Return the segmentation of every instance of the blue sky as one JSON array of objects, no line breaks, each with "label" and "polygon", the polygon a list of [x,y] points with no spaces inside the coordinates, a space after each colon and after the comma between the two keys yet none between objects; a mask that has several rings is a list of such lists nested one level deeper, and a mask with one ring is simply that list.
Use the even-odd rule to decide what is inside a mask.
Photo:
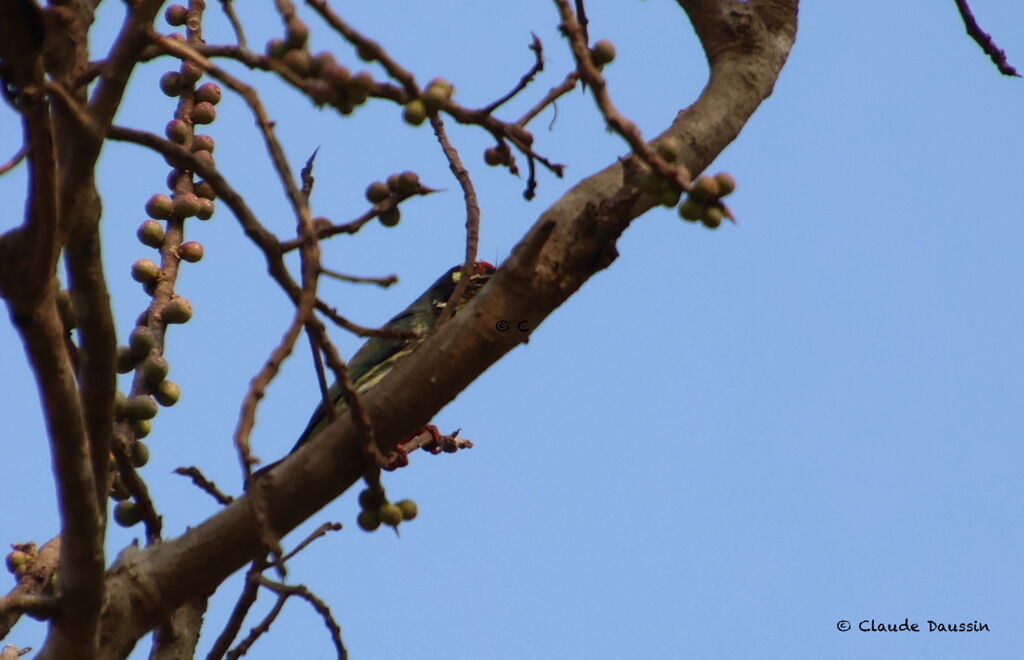
[{"label": "blue sky", "polygon": [[[1001,76],[965,33],[952,2],[803,4],[797,43],[772,96],[710,169],[733,172],[739,185],[730,202],[741,222],[713,232],[679,221],[673,210],[658,209],[637,220],[619,242],[620,256],[434,420],[476,441],[475,449],[452,456],[422,456],[384,481],[393,498],[416,498],[421,518],[402,526],[402,536],[358,531],[353,493],[334,502],[285,540],[293,545],[324,520],[341,520],[347,528],[315,543],[291,563],[290,580],[307,584],[331,605],[353,658],[962,658],[1012,658],[1019,654],[1024,540],[1020,530],[1024,371],[1022,154],[1024,83]],[[172,330],[166,352],[183,400],[156,418],[145,476],[172,536],[212,514],[217,505],[170,470],[193,463],[226,489],[239,490],[231,438],[244,390],[291,319],[286,299],[266,281],[262,259],[224,208],[187,235],[207,247],[204,261],[185,267],[177,290],[195,305],[194,321]],[[462,198],[427,128],[408,128],[393,105],[373,103],[343,122],[266,80],[266,100],[295,170],[318,147],[314,212],[340,220],[359,215],[366,183],[409,168],[446,193],[408,202],[396,230],[375,225],[324,244],[324,263],[345,273],[401,275],[402,282],[386,292],[323,281],[320,294],[358,322],[381,324],[462,255]],[[530,30],[545,42],[546,72],[503,116],[512,119],[564,76],[569,60],[552,3],[470,3],[443,17],[435,5],[389,2],[344,9],[347,20],[379,41],[422,80],[444,74],[466,105],[483,105],[508,89],[528,67]],[[657,133],[703,86],[707,67],[695,38],[675,2],[588,2],[592,37],[613,39],[620,56],[606,71],[616,103],[649,135]],[[537,200],[522,201],[523,182],[481,163],[487,137],[478,131],[450,127],[452,139],[473,171],[483,210],[480,257],[499,263],[543,209],[569,186],[626,151],[621,140],[605,132],[589,97],[576,92],[534,123],[538,150],[568,165],[565,182],[542,173]],[[4,413],[9,505],[0,509],[0,541],[46,541],[58,528],[38,399],[18,341],[7,321],[0,323],[0,399]],[[164,162],[131,146],[110,143],[103,154],[105,258],[122,340],[147,299],[127,274],[131,262],[152,252],[134,239],[146,197],[163,190]],[[227,96],[212,126],[218,164],[272,229],[286,235],[294,226],[245,109]],[[287,364],[260,407],[253,443],[267,461],[289,449],[317,401],[316,383],[304,345]],[[308,605],[295,601],[249,657],[270,658],[302,646],[309,657],[330,656],[330,639]],[[167,63],[141,68],[117,123],[161,132],[174,102],[152,92]],[[1024,9],[1015,3],[975,0],[975,12],[1020,70],[1024,68]],[[992,629],[980,634],[857,632],[858,621],[981,621]],[[212,600],[201,648],[205,653],[226,618],[240,587],[235,575]],[[314,30],[313,49],[330,48],[355,67],[355,55],[300,6]],[[265,8],[238,7],[253,13],[249,39],[259,44],[279,31]],[[40,647],[44,627],[25,620],[5,642]],[[19,133],[7,108],[0,110],[2,153],[14,153]],[[24,168],[0,178],[2,199],[21,200]],[[141,532],[113,527],[109,558]],[[117,25],[122,7],[106,2],[98,30]],[[210,42],[225,39],[224,24],[211,4]],[[334,332],[347,356],[359,343]]]}]

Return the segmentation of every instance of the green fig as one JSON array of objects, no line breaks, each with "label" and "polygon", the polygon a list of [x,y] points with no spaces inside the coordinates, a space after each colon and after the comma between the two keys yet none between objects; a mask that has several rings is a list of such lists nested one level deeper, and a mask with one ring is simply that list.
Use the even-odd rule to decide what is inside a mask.
[{"label": "green fig", "polygon": [[113,516],[118,525],[125,527],[130,527],[140,522],[142,518],[141,511],[137,504],[134,501],[127,500],[120,501],[114,506]]},{"label": "green fig", "polygon": [[191,319],[193,311],[190,303],[186,298],[178,296],[169,301],[163,310],[163,318],[166,323],[173,324],[178,324],[185,323]]}]

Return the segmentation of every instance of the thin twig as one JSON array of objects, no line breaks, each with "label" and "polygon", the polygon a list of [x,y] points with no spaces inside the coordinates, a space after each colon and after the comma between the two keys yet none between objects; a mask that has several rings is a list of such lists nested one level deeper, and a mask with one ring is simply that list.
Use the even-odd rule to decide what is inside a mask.
[{"label": "thin twig", "polygon": [[438,141],[448,161],[450,168],[463,190],[466,212],[466,238],[465,257],[460,278],[445,306],[435,323],[436,330],[453,317],[457,304],[464,294],[469,284],[476,261],[479,239],[480,210],[473,184],[468,171],[463,164],[457,151],[448,139],[442,118],[436,115],[429,118]]},{"label": "thin twig", "polygon": [[328,423],[332,422],[337,419],[338,413],[331,396],[331,392],[326,380],[326,375],[320,350],[312,332],[307,327],[307,334],[312,355],[313,363],[318,385],[321,395],[322,407],[325,412]]},{"label": "thin twig", "polygon": [[15,167],[24,159],[28,152],[28,145],[24,144],[7,162],[0,166],[0,175],[6,174],[9,171]]},{"label": "thin twig", "polygon": [[559,98],[573,89],[578,81],[579,75],[577,71],[570,71],[562,83],[550,89],[546,96],[542,99],[516,122],[517,125],[524,127],[538,114],[549,105]]},{"label": "thin twig", "polygon": [[243,97],[253,113],[276,171],[286,190],[287,195],[297,216],[302,215],[305,202],[300,189],[296,184],[289,165],[274,131],[274,123],[269,118],[255,89],[216,65],[189,45],[152,33],[151,39],[167,52],[180,58],[193,62]]},{"label": "thin twig", "polygon": [[[341,233],[352,234],[356,233],[369,222],[384,212],[397,206],[412,196],[424,196],[440,191],[419,185],[416,190],[392,197],[374,206],[356,218],[343,224],[333,225],[327,224],[321,225],[319,221],[314,225],[314,230],[318,239],[328,238]],[[302,242],[298,239],[291,239],[280,243],[282,252],[288,252],[300,247]]]},{"label": "thin twig", "polygon": [[506,94],[488,105],[480,109],[481,113],[490,114],[499,107],[514,97],[524,89],[544,67],[543,54],[543,46],[536,34],[532,34],[533,40],[529,48],[535,53],[535,62],[527,72],[521,78],[514,88]]},{"label": "thin twig", "polygon": [[599,109],[610,127],[628,143],[635,154],[661,177],[672,182],[682,191],[689,191],[691,182],[690,172],[682,165],[672,165],[659,156],[653,148],[644,140],[638,127],[618,111],[608,93],[605,82],[597,66],[592,61],[584,32],[567,0],[554,0],[559,10],[562,22],[560,28],[569,41],[582,80],[591,86],[593,95]]},{"label": "thin twig", "polygon": [[242,48],[246,48],[246,40],[242,25],[233,8],[232,0],[220,0],[223,11],[227,17],[235,33],[238,46]]},{"label": "thin twig", "polygon": [[196,466],[180,467],[175,469],[173,473],[189,477],[196,486],[213,497],[219,503],[225,506],[233,502],[234,498],[224,493],[217,487],[215,483],[207,479]]},{"label": "thin twig", "polygon": [[989,57],[1003,75],[1018,77],[1022,76],[1007,60],[1005,52],[996,45],[991,35],[983,31],[974,16],[966,0],[955,0],[956,4],[969,36],[976,42]]},{"label": "thin twig", "polygon": [[244,638],[236,647],[227,653],[228,660],[236,660],[247,653],[247,652],[263,633],[269,631],[270,626],[280,613],[288,597],[287,595],[279,595],[277,600],[268,614],[255,626],[250,631],[249,635]]},{"label": "thin twig", "polygon": [[260,581],[261,585],[273,591],[283,598],[291,596],[297,596],[308,602],[321,616],[331,635],[331,639],[335,646],[339,660],[345,660],[348,656],[341,638],[341,630],[334,618],[328,606],[311,592],[303,585],[289,585],[277,582],[261,577]]},{"label": "thin twig", "polygon": [[362,276],[357,276],[349,275],[332,270],[325,267],[321,267],[321,273],[326,276],[342,281],[353,283],[361,283],[374,284],[383,288],[387,288],[398,282],[398,277],[394,274],[382,277]]},{"label": "thin twig", "polygon": [[340,531],[343,527],[342,523],[330,522],[325,522],[300,543],[290,552],[285,555],[284,559],[287,561],[296,555],[314,541],[332,531]]},{"label": "thin twig", "polygon": [[245,576],[245,582],[230,616],[223,629],[216,639],[205,660],[220,660],[229,649],[232,643],[237,636],[247,614],[257,600],[259,589],[258,576],[269,566],[264,557],[252,562]]},{"label": "thin twig", "polygon": [[387,328],[368,328],[355,323],[337,313],[335,309],[330,307],[324,302],[318,299],[315,304],[315,308],[326,316],[333,322],[340,327],[361,337],[378,337],[392,339],[413,339],[418,336],[412,332],[394,330]]},{"label": "thin twig", "polygon": [[413,74],[395,62],[385,50],[376,42],[363,35],[346,23],[330,7],[325,0],[307,0],[307,4],[320,14],[325,21],[358,49],[361,56],[379,62],[392,78],[401,83],[408,98],[406,100],[420,97],[420,91],[415,81]]}]

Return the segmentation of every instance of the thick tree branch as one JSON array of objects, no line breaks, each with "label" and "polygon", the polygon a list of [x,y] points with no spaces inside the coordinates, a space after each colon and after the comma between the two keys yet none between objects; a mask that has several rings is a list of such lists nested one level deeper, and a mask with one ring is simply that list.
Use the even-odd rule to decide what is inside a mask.
[{"label": "thick tree branch", "polygon": [[[655,205],[655,200],[639,192],[638,183],[645,169],[631,156],[580,182],[542,215],[485,289],[462,311],[362,397],[380,447],[385,448],[416,430],[500,357],[527,338],[520,334],[495,332],[494,323],[501,319],[524,320],[534,329],[590,277],[616,259],[615,241],[634,219]],[[672,135],[686,145],[679,159],[693,173],[703,170],[735,137],[759,104],[769,95],[796,35],[796,2],[770,1],[742,3],[684,2],[708,53],[712,71],[708,85],[696,102],[680,114],[662,136]],[[262,552],[259,527],[244,496],[180,537],[142,551],[125,550],[109,572],[100,657],[121,657],[140,635],[158,624],[164,612],[209,589]],[[284,535],[363,476],[363,460],[360,447],[364,433],[350,415],[346,413],[258,480],[275,494],[266,501],[268,520],[277,534]]]}]

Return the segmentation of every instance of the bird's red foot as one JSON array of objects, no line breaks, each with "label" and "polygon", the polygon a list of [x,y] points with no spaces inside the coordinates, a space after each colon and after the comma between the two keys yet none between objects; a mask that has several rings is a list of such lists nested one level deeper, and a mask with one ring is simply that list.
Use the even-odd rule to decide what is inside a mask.
[{"label": "bird's red foot", "polygon": [[427,424],[413,435],[410,439],[414,438],[423,433],[429,433],[431,437],[431,441],[421,447],[433,455],[442,453],[442,443],[443,439],[442,435],[437,427],[431,424]]},{"label": "bird's red foot", "polygon": [[396,457],[391,462],[386,465],[382,466],[382,469],[389,471],[393,471],[399,468],[407,466],[409,464],[408,453],[403,443],[399,443],[395,447],[394,453]]}]

